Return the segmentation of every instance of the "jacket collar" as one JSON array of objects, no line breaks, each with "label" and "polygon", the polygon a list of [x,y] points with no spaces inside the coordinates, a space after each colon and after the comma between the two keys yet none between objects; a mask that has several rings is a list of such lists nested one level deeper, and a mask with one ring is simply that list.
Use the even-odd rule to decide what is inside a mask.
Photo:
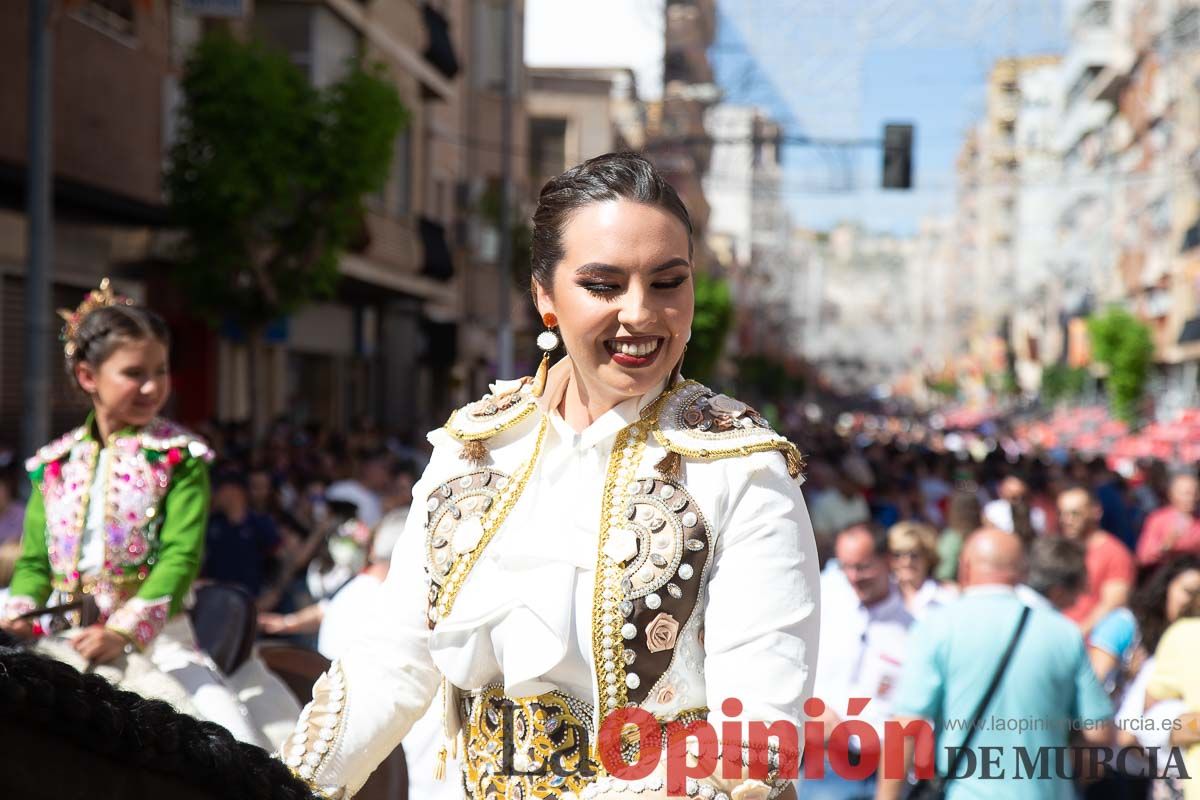
[{"label": "jacket collar", "polygon": [[[82,435],[78,438],[82,441],[90,441],[99,442],[101,441],[96,420],[96,414],[93,409],[88,414],[82,427]],[[117,439],[138,434],[141,429],[132,425],[128,425],[112,433],[104,444],[108,444]]]},{"label": "jacket collar", "polygon": [[558,411],[570,382],[574,379],[574,368],[570,356],[565,356],[549,370],[545,389],[538,403],[542,413],[549,417],[551,423],[565,440],[570,441],[578,435],[579,446],[591,447],[614,436],[621,430],[637,421],[644,409],[656,400],[667,387],[669,379],[664,380],[658,387],[636,398],[630,398],[618,404],[593,421],[585,430],[577,433],[567,424]]}]

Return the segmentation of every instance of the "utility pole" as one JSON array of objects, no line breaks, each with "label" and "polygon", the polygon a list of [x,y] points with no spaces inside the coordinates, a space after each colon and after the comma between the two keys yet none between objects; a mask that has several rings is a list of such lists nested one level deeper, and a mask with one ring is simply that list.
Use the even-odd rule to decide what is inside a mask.
[{"label": "utility pole", "polygon": [[51,138],[52,82],[51,0],[29,0],[28,162],[27,175],[28,261],[25,278],[25,338],[24,403],[21,447],[23,456],[29,456],[48,439],[50,394],[48,344],[50,340],[49,307],[50,267],[52,260],[52,142]]},{"label": "utility pole", "polygon": [[503,4],[503,87],[500,148],[501,168],[501,191],[499,215],[500,241],[498,264],[498,283],[497,378],[508,380],[514,377],[513,352],[513,335],[511,317],[512,233],[512,214],[511,205],[513,200],[512,173],[512,137],[515,78],[513,74],[514,0],[500,0]]}]

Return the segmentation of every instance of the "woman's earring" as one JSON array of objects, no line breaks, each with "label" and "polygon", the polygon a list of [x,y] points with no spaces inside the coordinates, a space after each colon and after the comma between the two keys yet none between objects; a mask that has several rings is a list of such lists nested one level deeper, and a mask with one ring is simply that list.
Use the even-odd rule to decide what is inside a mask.
[{"label": "woman's earring", "polygon": [[558,323],[556,316],[552,313],[547,313],[543,315],[543,322],[547,329],[538,335],[536,342],[538,347],[543,351],[543,356],[534,379],[532,389],[533,396],[540,397],[544,391],[548,373],[550,353],[560,346],[560,338],[554,330]]}]

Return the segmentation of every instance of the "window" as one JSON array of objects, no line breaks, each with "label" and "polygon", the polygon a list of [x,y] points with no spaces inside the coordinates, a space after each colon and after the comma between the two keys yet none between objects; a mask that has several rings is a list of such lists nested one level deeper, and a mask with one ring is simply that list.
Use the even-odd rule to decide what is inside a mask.
[{"label": "window", "polygon": [[361,38],[353,28],[327,9],[317,6],[292,4],[275,0],[262,0],[255,5],[254,30],[267,43],[285,51],[292,62],[302,70],[314,86],[324,87],[336,82],[344,76],[349,65],[361,52]]},{"label": "window", "polygon": [[1067,107],[1072,106],[1077,100],[1081,98],[1086,91],[1088,87],[1101,71],[1101,67],[1097,66],[1088,66],[1069,90],[1066,103]]},{"label": "window", "polygon": [[565,119],[539,118],[531,118],[529,138],[531,177],[536,184],[547,178],[558,174],[566,168],[565,144],[567,123]]},{"label": "window", "polygon": [[485,90],[502,91],[504,86],[504,50],[505,10],[504,5],[493,0],[475,0],[473,18],[473,35],[475,46],[471,63],[472,71],[472,83],[476,88]]},{"label": "window", "polygon": [[1093,0],[1084,7],[1077,19],[1078,27],[1099,27],[1106,26],[1110,23],[1112,14],[1112,5],[1111,0]]},{"label": "window", "polygon": [[88,0],[75,14],[76,18],[97,29],[121,39],[132,39],[136,34],[136,13],[133,0]]},{"label": "window", "polygon": [[393,213],[397,216],[408,216],[412,210],[412,174],[411,151],[411,137],[406,127],[396,138],[391,169],[391,180],[393,189]]}]

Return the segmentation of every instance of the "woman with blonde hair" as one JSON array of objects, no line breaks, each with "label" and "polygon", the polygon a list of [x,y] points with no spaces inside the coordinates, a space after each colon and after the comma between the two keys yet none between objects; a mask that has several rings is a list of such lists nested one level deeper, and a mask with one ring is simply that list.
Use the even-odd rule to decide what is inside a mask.
[{"label": "woman with blonde hair", "polygon": [[907,608],[914,617],[920,619],[929,609],[945,604],[957,594],[953,589],[938,582],[933,576],[939,562],[938,537],[934,528],[923,523],[904,521],[892,526],[888,532],[889,557],[892,573]]}]

